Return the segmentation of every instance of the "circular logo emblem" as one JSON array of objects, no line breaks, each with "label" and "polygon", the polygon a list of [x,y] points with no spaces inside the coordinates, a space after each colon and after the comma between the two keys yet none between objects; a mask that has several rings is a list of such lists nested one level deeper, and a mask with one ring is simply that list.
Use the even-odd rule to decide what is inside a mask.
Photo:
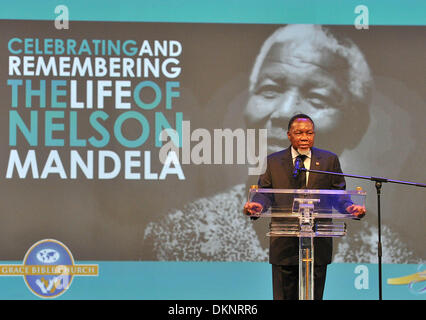
[{"label": "circular logo emblem", "polygon": [[69,273],[69,266],[74,266],[74,259],[69,249],[62,243],[56,240],[50,239],[45,239],[34,244],[27,252],[24,258],[23,265],[31,269],[31,275],[25,275],[24,278],[29,289],[36,295],[45,298],[50,298],[57,297],[64,293],[70,286],[73,278],[73,275]]}]

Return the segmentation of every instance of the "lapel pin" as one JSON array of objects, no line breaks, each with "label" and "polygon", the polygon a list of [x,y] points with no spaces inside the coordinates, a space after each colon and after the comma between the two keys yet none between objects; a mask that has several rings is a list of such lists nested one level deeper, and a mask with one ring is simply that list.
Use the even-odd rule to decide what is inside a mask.
[{"label": "lapel pin", "polygon": [[317,167],[318,166],[321,164],[318,162],[315,163]]}]

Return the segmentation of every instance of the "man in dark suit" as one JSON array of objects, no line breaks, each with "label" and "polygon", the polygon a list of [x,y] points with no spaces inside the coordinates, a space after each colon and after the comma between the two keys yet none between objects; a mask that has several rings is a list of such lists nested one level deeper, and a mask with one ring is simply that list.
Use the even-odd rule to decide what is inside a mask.
[{"label": "man in dark suit", "polygon": [[[267,167],[265,173],[260,176],[258,182],[259,188],[289,189],[298,189],[302,188],[315,189],[331,189],[344,190],[346,186],[345,179],[341,176],[316,174],[304,172],[302,177],[295,179],[293,175],[295,161],[302,161],[304,168],[341,173],[339,159],[334,153],[313,147],[315,135],[314,123],[308,115],[299,114],[292,117],[289,122],[287,134],[291,146],[284,150],[271,154],[267,159]],[[299,257],[298,237],[271,237],[270,246],[269,261],[272,265],[273,281],[273,295],[276,300],[288,299],[293,300],[298,299],[298,267]],[[322,299],[326,276],[327,264],[331,263],[332,251],[332,238],[315,238],[314,243],[315,248],[314,259],[314,299]],[[244,213],[256,217],[264,210],[265,203],[257,202],[247,202],[244,207]],[[366,208],[348,203],[340,209],[359,217],[364,217]]]}]

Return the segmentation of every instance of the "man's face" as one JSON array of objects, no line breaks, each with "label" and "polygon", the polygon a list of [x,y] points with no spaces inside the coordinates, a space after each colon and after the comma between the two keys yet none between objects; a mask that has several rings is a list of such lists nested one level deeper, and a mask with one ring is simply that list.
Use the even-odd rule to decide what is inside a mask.
[{"label": "man's face", "polygon": [[306,154],[309,150],[314,144],[315,133],[313,123],[308,119],[300,118],[302,119],[296,119],[292,124],[289,131],[287,133],[288,138],[294,148],[300,152],[298,153]]},{"label": "man's face", "polygon": [[[347,81],[343,70],[347,70],[346,62],[325,49],[320,49],[309,43],[299,43],[288,42],[274,44],[267,55],[259,72],[258,79],[248,103],[245,114],[248,127],[255,128],[264,128],[268,130],[268,153],[279,151],[288,145],[288,141],[283,129],[287,127],[289,119],[297,113],[309,114],[315,123],[317,135],[326,137],[323,141],[331,142],[330,137],[334,136],[342,119],[345,104],[347,100],[346,90],[341,87],[346,85]],[[333,143],[334,152],[339,152],[337,144]]]}]

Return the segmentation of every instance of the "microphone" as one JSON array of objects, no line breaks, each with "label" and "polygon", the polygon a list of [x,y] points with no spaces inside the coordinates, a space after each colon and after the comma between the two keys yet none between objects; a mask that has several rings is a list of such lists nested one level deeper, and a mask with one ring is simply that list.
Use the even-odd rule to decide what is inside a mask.
[{"label": "microphone", "polygon": [[300,157],[296,157],[295,162],[293,174],[293,178],[296,179],[297,179],[298,175],[299,175],[301,167],[300,169],[301,158]]}]

